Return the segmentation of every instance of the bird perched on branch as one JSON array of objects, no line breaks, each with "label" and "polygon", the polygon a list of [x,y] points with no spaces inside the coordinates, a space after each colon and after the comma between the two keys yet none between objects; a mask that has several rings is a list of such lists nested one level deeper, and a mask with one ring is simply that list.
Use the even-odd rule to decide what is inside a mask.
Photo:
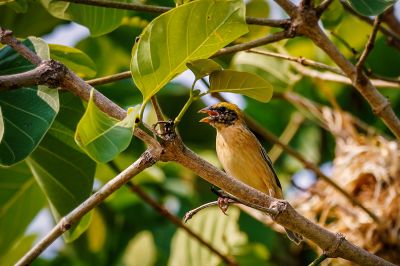
[{"label": "bird perched on branch", "polygon": [[[209,124],[217,129],[216,145],[216,149],[218,157],[226,173],[248,185],[272,197],[279,199],[284,199],[280,182],[273,168],[272,163],[263,147],[252,132],[248,128],[245,122],[244,115],[240,109],[236,105],[226,102],[222,102],[198,111],[209,115],[199,121],[204,122]],[[301,241],[303,237],[289,230],[286,230],[288,237],[298,245]]]}]

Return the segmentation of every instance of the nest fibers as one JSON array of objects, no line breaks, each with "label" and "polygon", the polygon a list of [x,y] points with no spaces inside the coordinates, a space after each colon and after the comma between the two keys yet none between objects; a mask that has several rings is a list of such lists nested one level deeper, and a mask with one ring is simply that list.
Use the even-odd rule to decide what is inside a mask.
[{"label": "nest fibers", "polygon": [[[318,180],[302,197],[296,199],[293,205],[299,212],[332,232],[340,232],[351,242],[377,255],[400,265],[400,148],[398,142],[389,140],[377,134],[361,135],[356,128],[354,118],[347,114],[324,107],[319,110],[318,121],[334,135],[336,142],[336,149],[331,178],[351,195],[377,216],[378,221],[376,221],[360,208],[352,205],[348,200],[332,187],[322,180]],[[331,260],[329,263],[336,264],[338,260]],[[341,265],[348,262],[340,261]]]}]

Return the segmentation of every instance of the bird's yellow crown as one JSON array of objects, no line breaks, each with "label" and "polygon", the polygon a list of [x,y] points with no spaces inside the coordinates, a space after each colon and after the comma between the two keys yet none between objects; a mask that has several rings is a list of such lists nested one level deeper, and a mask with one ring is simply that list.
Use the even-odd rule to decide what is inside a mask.
[{"label": "bird's yellow crown", "polygon": [[226,109],[234,111],[238,116],[240,120],[244,118],[244,115],[241,109],[236,105],[232,103],[224,102],[220,102],[210,107],[210,108],[215,109],[219,108],[217,107],[225,107]]}]

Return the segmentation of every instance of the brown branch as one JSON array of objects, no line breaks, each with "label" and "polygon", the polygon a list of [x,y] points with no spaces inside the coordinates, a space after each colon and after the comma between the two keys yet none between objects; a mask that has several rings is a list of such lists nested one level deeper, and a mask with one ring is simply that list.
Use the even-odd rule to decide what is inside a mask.
[{"label": "brown branch", "polygon": [[36,65],[38,65],[41,63],[42,59],[38,56],[26,46],[24,45],[18,40],[13,36],[13,32],[9,30],[4,29],[0,27],[0,41],[1,43],[9,45],[11,47],[30,62]]},{"label": "brown branch", "polygon": [[[162,161],[174,161],[188,168],[211,183],[219,187],[228,193],[237,197],[250,206],[257,206],[257,209],[268,210],[269,213],[276,213],[273,216],[276,222],[287,228],[303,235],[315,243],[324,250],[331,250],[335,245],[336,235],[313,223],[296,212],[287,202],[275,199],[242,183],[238,180],[227,175],[223,172],[199,157],[185,146],[179,137],[175,133],[163,136],[162,146],[155,140],[139,129],[135,129],[135,134],[149,142],[151,148],[141,156],[141,158],[132,165],[125,171],[112,180],[96,193],[79,206],[78,210],[88,211],[98,204],[96,198],[104,199],[111,190],[115,190],[130,178],[145,168],[148,167],[158,160],[159,156]],[[394,265],[356,246],[345,240],[344,239],[334,255],[350,260],[362,265]],[[77,212],[77,208],[68,215],[68,219],[64,219],[43,239],[32,249],[23,258],[18,265],[24,265],[33,260],[37,256],[52,242],[68,228],[68,226],[84,215]],[[69,89],[84,99],[87,99],[87,92],[92,88],[68,69],[67,76],[67,80],[62,80],[61,85],[68,85],[65,89]],[[123,114],[125,111],[102,95],[97,94],[98,99],[94,102],[105,111],[117,116]],[[110,110],[110,106],[117,106],[119,111]],[[76,84],[70,84],[74,82],[76,80]]]},{"label": "brown branch", "polygon": [[127,184],[131,191],[138,195],[141,199],[149,205],[161,215],[163,216],[190,235],[192,237],[198,241],[204,246],[219,257],[228,265],[237,265],[236,261],[233,258],[223,254],[219,251],[211,244],[205,240],[199,235],[190,228],[183,223],[182,221],[172,214],[165,208],[152,198],[144,191],[138,186],[128,182]]},{"label": "brown branch", "polygon": [[365,47],[356,65],[357,73],[357,75],[360,75],[362,71],[365,64],[367,58],[369,54],[372,50],[373,49],[375,40],[379,26],[381,22],[381,17],[377,15],[374,21],[373,28]]},{"label": "brown branch", "polygon": [[[164,13],[172,9],[172,7],[159,6],[128,3],[112,1],[102,0],[64,0],[62,1],[73,3],[94,6],[99,6],[109,8],[121,9],[126,10],[130,10],[142,12],[158,13],[159,14]],[[255,25],[264,26],[283,28],[288,28],[290,25],[290,20],[286,19],[271,19],[250,17],[246,17],[246,23]]]},{"label": "brown branch", "polygon": [[383,120],[383,121],[395,136],[400,140],[400,121],[394,112],[388,99],[382,95],[365,75],[364,73],[358,74],[355,66],[343,56],[338,49],[326,35],[318,25],[318,18],[313,10],[309,11],[299,11],[295,11],[296,15],[292,17],[295,29],[298,33],[307,36],[333,60],[352,81],[353,85],[364,98],[365,98],[372,108],[373,112]]},{"label": "brown branch", "polygon": [[393,31],[398,35],[400,35],[400,22],[397,18],[395,14],[395,10],[394,6],[392,6],[383,13],[382,19],[390,28]]},{"label": "brown branch", "polygon": [[334,0],[325,0],[315,8],[317,16],[320,17],[323,13],[324,12],[328,9],[330,5],[333,1]]},{"label": "brown branch", "polygon": [[[285,201],[275,199],[251,187],[228,175],[202,159],[184,145],[179,137],[175,136],[169,138],[170,140],[165,145],[165,150],[161,157],[161,161],[174,161],[186,167],[207,181],[219,187],[228,193],[240,199],[248,205],[250,203],[276,213],[273,218],[277,223],[306,237],[315,243],[324,250],[331,250],[337,241],[337,235],[313,223],[298,213]],[[373,266],[380,265],[394,265],[352,244],[344,239],[332,256],[336,256],[344,258],[362,265],[369,265]]]},{"label": "brown branch", "polygon": [[133,177],[145,169],[153,165],[158,159],[159,154],[154,150],[147,150],[140,156],[136,162],[131,165],[103,186],[102,188],[87,199],[68,214],[62,218],[52,230],[23,256],[16,264],[17,266],[28,265],[36,258],[54,241],[65,232],[69,230],[73,224],[77,223],[82,217],[102,202],[115,191],[130,180]]}]

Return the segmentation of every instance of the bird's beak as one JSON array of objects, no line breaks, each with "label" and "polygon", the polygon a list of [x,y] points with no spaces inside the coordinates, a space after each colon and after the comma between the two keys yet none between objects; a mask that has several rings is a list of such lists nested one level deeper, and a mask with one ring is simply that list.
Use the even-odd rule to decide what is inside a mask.
[{"label": "bird's beak", "polygon": [[219,114],[216,111],[212,110],[209,109],[209,107],[205,107],[207,108],[204,108],[198,111],[198,113],[205,113],[209,115],[208,117],[202,118],[199,122],[207,123],[211,123],[213,119],[212,118],[213,116],[217,116]]}]

